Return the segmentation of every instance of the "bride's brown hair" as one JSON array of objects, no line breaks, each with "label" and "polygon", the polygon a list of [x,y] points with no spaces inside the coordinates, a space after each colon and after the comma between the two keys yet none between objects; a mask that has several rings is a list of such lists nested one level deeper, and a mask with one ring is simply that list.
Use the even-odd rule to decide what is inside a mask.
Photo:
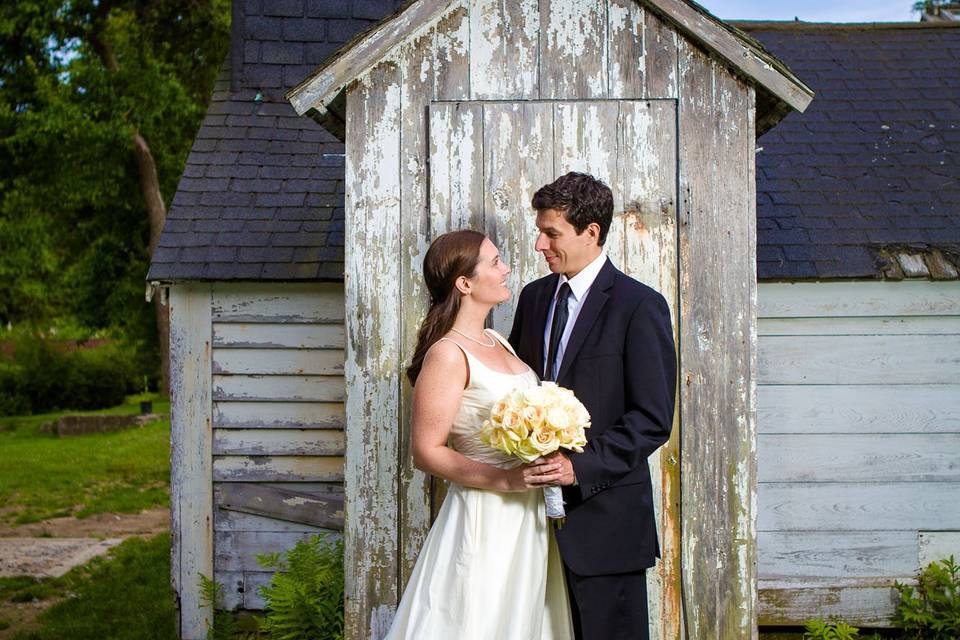
[{"label": "bride's brown hair", "polygon": [[415,384],[421,370],[426,353],[435,342],[449,331],[453,324],[460,307],[461,295],[454,285],[460,276],[473,277],[478,263],[480,247],[486,235],[472,230],[460,230],[441,235],[432,242],[425,256],[423,264],[423,276],[430,295],[430,307],[419,329],[417,343],[411,363],[406,372],[411,384]]}]

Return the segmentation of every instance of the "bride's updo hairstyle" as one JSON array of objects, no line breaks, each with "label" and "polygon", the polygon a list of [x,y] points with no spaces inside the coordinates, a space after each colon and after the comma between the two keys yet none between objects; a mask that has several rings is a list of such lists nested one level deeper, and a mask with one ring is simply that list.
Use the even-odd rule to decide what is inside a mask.
[{"label": "bride's updo hairstyle", "polygon": [[459,276],[473,277],[479,261],[479,250],[486,235],[472,230],[460,230],[441,235],[432,242],[425,256],[423,264],[423,275],[430,297],[430,307],[419,329],[417,344],[407,375],[411,384],[415,384],[421,370],[425,354],[433,344],[451,329],[460,307],[461,295],[454,285]]}]

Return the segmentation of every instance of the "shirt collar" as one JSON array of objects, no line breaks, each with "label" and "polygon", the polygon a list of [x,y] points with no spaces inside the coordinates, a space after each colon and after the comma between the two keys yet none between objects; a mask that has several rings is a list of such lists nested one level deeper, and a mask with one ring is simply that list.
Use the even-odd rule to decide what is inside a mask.
[{"label": "shirt collar", "polygon": [[572,278],[568,279],[565,274],[561,274],[557,287],[557,291],[564,282],[568,282],[572,293],[576,301],[580,301],[589,289],[602,268],[607,258],[605,251],[602,249],[599,255]]}]

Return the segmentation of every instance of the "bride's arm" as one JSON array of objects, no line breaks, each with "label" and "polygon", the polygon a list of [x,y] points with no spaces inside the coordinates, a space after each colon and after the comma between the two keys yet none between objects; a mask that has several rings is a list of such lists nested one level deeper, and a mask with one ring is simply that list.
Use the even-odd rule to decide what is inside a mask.
[{"label": "bride's arm", "polygon": [[512,470],[505,470],[473,460],[448,447],[447,442],[451,427],[461,402],[468,375],[465,357],[456,345],[443,341],[434,345],[426,354],[413,393],[411,436],[411,448],[414,465],[421,470],[463,486],[500,491],[520,491],[550,482],[559,477],[559,466],[530,468],[525,465]]}]

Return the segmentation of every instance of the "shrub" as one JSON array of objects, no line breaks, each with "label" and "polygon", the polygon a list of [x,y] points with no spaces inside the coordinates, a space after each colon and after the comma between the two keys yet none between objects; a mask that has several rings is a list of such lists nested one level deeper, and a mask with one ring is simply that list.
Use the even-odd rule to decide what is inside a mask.
[{"label": "shrub", "polygon": [[952,640],[960,637],[960,567],[955,563],[954,556],[932,563],[918,573],[917,587],[895,583],[895,587],[899,593],[900,600],[896,607],[893,623],[897,626],[912,633],[912,637],[927,640]]},{"label": "shrub", "polygon": [[7,355],[0,359],[0,415],[19,415],[69,409],[91,410],[110,407],[122,403],[126,394],[142,391],[144,378],[155,379],[156,373],[142,370],[145,365],[138,344],[122,340],[113,340],[91,348],[76,347],[83,339],[54,340],[30,331],[19,330],[6,333],[3,337]]},{"label": "shrub", "polygon": [[342,541],[331,543],[325,536],[315,536],[305,541],[300,541],[281,558],[279,553],[257,556],[261,566],[286,572],[274,574],[270,584],[261,588],[260,592],[267,602],[265,626],[272,640],[342,640],[344,624],[343,598],[344,594],[343,548]]},{"label": "shrub", "polygon": [[20,368],[12,364],[0,361],[0,416],[29,414],[31,410],[30,398],[24,393]]}]

